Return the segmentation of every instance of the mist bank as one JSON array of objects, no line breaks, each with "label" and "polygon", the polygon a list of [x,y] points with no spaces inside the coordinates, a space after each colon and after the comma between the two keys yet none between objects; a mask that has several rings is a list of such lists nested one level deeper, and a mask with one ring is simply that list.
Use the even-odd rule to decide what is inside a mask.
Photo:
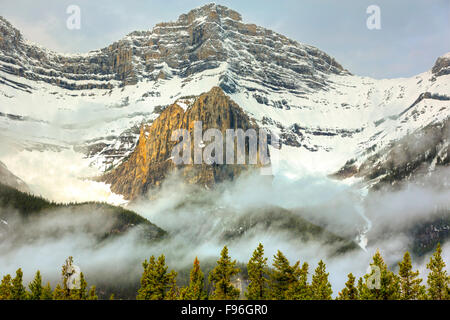
[{"label": "mist bank", "polygon": [[[440,172],[435,176],[415,183],[409,182],[392,190],[367,191],[366,186],[359,181],[334,180],[322,175],[303,173],[295,175],[289,173],[296,168],[283,168],[274,177],[262,176],[257,172],[247,172],[231,182],[225,182],[212,189],[181,183],[176,174],[168,178],[159,189],[150,190],[147,196],[125,206],[168,232],[168,236],[156,242],[143,241],[138,229],[99,241],[98,237],[115,222],[97,207],[83,208],[76,220],[64,210],[56,209],[52,213],[35,219],[30,223],[7,221],[21,227],[14,237],[3,239],[0,244],[0,274],[13,273],[20,266],[24,271],[26,281],[30,281],[35,271],[40,269],[44,278],[55,284],[60,278],[60,267],[68,256],[73,256],[76,263],[86,275],[89,283],[105,288],[116,288],[124,292],[132,292],[139,284],[143,261],[153,255],[165,254],[169,267],[181,271],[180,278],[185,277],[196,256],[204,266],[212,266],[224,245],[228,246],[233,259],[245,264],[259,243],[263,243],[268,261],[279,249],[292,261],[308,262],[312,269],[321,258],[325,261],[335,295],[344,285],[348,272],[358,276],[365,274],[374,253],[379,249],[389,266],[394,268],[405,251],[412,248],[414,237],[408,230],[438,216],[435,208],[449,208],[448,190],[438,183],[448,170]],[[82,158],[72,158],[77,169],[66,173],[72,153],[52,153],[43,157],[25,150],[21,155],[12,156],[5,161],[14,173],[37,190],[42,186],[43,193],[52,200],[73,199],[77,202],[93,198],[99,200],[106,199],[92,192],[92,186],[82,173],[88,172]],[[429,252],[415,258],[416,267],[424,271]],[[28,165],[18,163],[12,166],[13,160],[20,162],[23,156],[30,155]],[[443,243],[443,255],[448,259],[450,252],[449,243]],[[46,169],[41,162],[45,160],[55,165]],[[36,174],[27,176],[34,166]],[[51,173],[45,176],[45,172],[51,169]],[[362,236],[367,242],[360,242]],[[70,193],[72,186],[76,192]]]}]

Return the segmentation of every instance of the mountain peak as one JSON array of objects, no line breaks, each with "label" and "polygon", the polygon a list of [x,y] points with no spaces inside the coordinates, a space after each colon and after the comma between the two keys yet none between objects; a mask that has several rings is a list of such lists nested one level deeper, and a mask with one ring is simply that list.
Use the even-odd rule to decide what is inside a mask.
[{"label": "mountain peak", "polygon": [[23,37],[20,31],[13,26],[8,20],[1,16],[0,17],[0,49],[6,49],[13,44],[17,44],[18,42],[23,40]]},{"label": "mountain peak", "polygon": [[435,64],[432,69],[433,74],[437,76],[446,75],[446,74],[450,74],[450,52],[447,53],[441,56],[436,60]]},{"label": "mountain peak", "polygon": [[196,8],[190,11],[186,14],[181,14],[177,22],[186,22],[191,23],[196,20],[203,20],[203,19],[211,21],[228,18],[237,21],[242,21],[242,16],[237,12],[226,7],[221,5],[217,5],[216,3],[210,3],[200,7]]},{"label": "mountain peak", "polygon": [[141,81],[151,81],[168,80],[177,76],[186,83],[192,81],[192,76],[214,69],[220,75],[213,85],[218,85],[228,94],[239,91],[239,80],[250,81],[265,86],[301,93],[326,87],[328,74],[349,74],[345,69],[330,56],[314,47],[301,44],[277,33],[256,25],[243,23],[240,13],[215,3],[210,3],[180,16],[176,22],[163,22],[156,25],[152,30],[132,32],[122,39],[105,48],[91,52],[85,55],[60,55],[36,46],[31,46],[21,40],[20,33],[11,31],[9,25],[2,30],[6,23],[0,24],[0,58],[8,59],[8,65],[4,66],[4,72],[35,80],[41,80],[67,89],[80,90],[96,88],[103,89],[111,89],[116,86],[134,85]]}]

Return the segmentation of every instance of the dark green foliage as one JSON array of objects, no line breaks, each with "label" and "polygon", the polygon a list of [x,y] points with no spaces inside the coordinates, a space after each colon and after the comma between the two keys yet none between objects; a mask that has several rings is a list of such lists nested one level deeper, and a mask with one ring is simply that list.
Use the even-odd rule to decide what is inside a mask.
[{"label": "dark green foliage", "polygon": [[23,273],[20,267],[16,272],[16,277],[12,280],[11,299],[14,300],[23,300],[27,299],[27,293],[25,288],[23,285]]},{"label": "dark green foliage", "polygon": [[48,281],[47,285],[42,288],[41,299],[42,300],[51,300],[53,299],[53,295],[50,283]]},{"label": "dark green foliage", "polygon": [[312,299],[317,300],[331,300],[332,296],[332,290],[331,285],[328,279],[328,275],[329,275],[326,271],[326,266],[324,262],[320,260],[313,276],[311,285]]},{"label": "dark green foliage", "polygon": [[240,290],[236,288],[232,283],[232,278],[237,275],[240,271],[240,269],[236,267],[236,260],[232,261],[228,254],[228,249],[226,245],[222,250],[220,258],[217,262],[217,266],[210,272],[209,277],[209,281],[215,286],[211,295],[211,299],[216,300],[231,300],[238,299],[240,294]]},{"label": "dark green foliage", "polygon": [[350,251],[359,247],[354,241],[347,239],[330,232],[324,228],[313,223],[302,217],[297,213],[277,207],[269,207],[253,212],[246,212],[234,223],[234,227],[224,233],[223,240],[228,241],[239,238],[245,232],[252,229],[259,228],[263,230],[280,230],[284,232],[289,232],[295,234],[298,240],[302,242],[306,242],[312,240],[322,239],[326,243],[332,243],[335,245],[339,244],[338,253]]},{"label": "dark green foliage", "polygon": [[252,257],[248,263],[247,268],[250,282],[245,295],[248,300],[263,300],[268,299],[269,295],[268,284],[268,280],[266,276],[268,270],[267,262],[267,258],[264,257],[264,249],[262,244],[260,243],[257,248],[254,252]]},{"label": "dark green foliage", "polygon": [[161,255],[157,260],[154,256],[150,257],[149,261],[145,260],[143,264],[144,271],[141,278],[141,287],[138,291],[137,300],[164,300],[168,296],[172,298],[176,298],[176,284],[175,280],[177,275],[176,271],[167,272],[168,268],[165,262],[165,256]]},{"label": "dark green foliage", "polygon": [[297,268],[296,273],[296,280],[290,285],[288,290],[286,294],[286,298],[290,300],[308,300],[312,299],[311,286],[307,283],[308,277],[308,272],[309,266],[307,262],[304,262],[301,269]]},{"label": "dark green foliage", "polygon": [[205,284],[204,279],[204,275],[200,268],[200,264],[198,258],[197,260],[197,256],[194,261],[193,267],[190,273],[190,281],[188,286],[182,289],[180,295],[180,299],[185,300],[205,300],[207,297],[207,293],[204,289]]},{"label": "dark green foliage", "polygon": [[29,298],[32,300],[41,300],[43,292],[42,282],[42,278],[39,269],[36,273],[34,280],[29,284],[30,293]]},{"label": "dark green foliage", "polygon": [[277,253],[274,257],[273,268],[270,273],[270,295],[271,299],[277,300],[281,300],[290,299],[292,294],[292,287],[296,285],[300,274],[300,269],[299,267],[300,263],[298,260],[292,267],[289,262],[289,261],[279,249]]},{"label": "dark green foliage", "polygon": [[411,252],[416,256],[422,256],[427,253],[432,252],[436,247],[438,243],[443,243],[450,238],[450,209],[439,209],[430,213],[430,218],[423,222],[418,224],[414,224],[407,232],[410,237],[413,241],[411,247]]},{"label": "dark green foliage", "polygon": [[[70,299],[73,300],[87,300],[88,296],[88,292],[87,291],[88,285],[84,277],[84,275],[81,271],[80,275],[80,279],[79,288],[77,289],[71,289],[70,292]],[[94,290],[94,294],[95,296],[95,292]]]},{"label": "dark green foliage", "polygon": [[355,286],[355,282],[356,278],[354,277],[352,273],[351,272],[348,276],[348,280],[345,285],[347,286],[339,293],[337,300],[358,300],[359,298],[359,293],[357,287]]},{"label": "dark green foliage", "polygon": [[[372,269],[371,273],[364,276],[364,281],[361,280],[358,287],[361,299],[372,300],[395,300],[400,298],[400,280],[393,272],[389,270],[381,255],[381,253],[377,250],[376,254],[373,256]],[[368,286],[366,282],[376,278],[375,277],[379,278],[379,287],[372,287]]]},{"label": "dark green foliage", "polygon": [[105,235],[105,237],[111,236],[122,233],[132,227],[139,226],[143,227],[144,237],[151,240],[160,239],[167,235],[167,232],[153,224],[146,219],[134,212],[123,208],[114,206],[104,203],[91,202],[81,203],[60,204],[48,201],[42,198],[22,192],[10,187],[4,185],[0,183],[0,208],[11,208],[16,210],[20,213],[21,217],[26,219],[31,217],[42,216],[56,209],[67,209],[74,214],[81,211],[94,214],[100,212],[110,215],[116,222],[112,227],[110,233]]},{"label": "dark green foliage", "polygon": [[450,279],[445,269],[446,265],[444,260],[442,258],[442,250],[440,244],[438,244],[435,252],[431,258],[427,266],[430,272],[427,279],[428,289],[428,297],[433,300],[445,300],[449,299],[449,283]]},{"label": "dark green foliage", "polygon": [[66,295],[64,290],[59,283],[58,283],[55,288],[53,292],[53,300],[64,300],[66,299]]},{"label": "dark green foliage", "polygon": [[89,291],[88,295],[87,300],[98,300],[98,297],[96,293],[96,286],[92,286],[90,290]]},{"label": "dark green foliage", "polygon": [[12,299],[12,280],[10,275],[8,274],[3,277],[3,278],[0,285],[0,300],[8,300]]},{"label": "dark green foliage", "polygon": [[4,185],[0,183],[0,207],[9,208],[13,208],[19,211],[23,216],[27,216],[36,212],[42,211],[46,209],[56,208],[58,206],[55,202],[50,202],[42,198],[22,192],[8,186]]},{"label": "dark green foliage", "polygon": [[415,300],[419,299],[423,296],[425,291],[425,287],[421,285],[422,279],[418,278],[419,275],[419,271],[412,271],[412,265],[411,258],[409,252],[405,252],[403,260],[399,264],[399,268],[400,288],[401,292],[400,295],[400,299],[405,300]]},{"label": "dark green foliage", "polygon": [[[442,248],[438,245],[427,266],[430,272],[427,281],[428,286],[421,285],[418,271],[413,271],[411,257],[407,251],[399,265],[398,276],[388,269],[379,251],[373,257],[372,266],[378,267],[377,271],[369,273],[359,279],[357,285],[355,276],[350,272],[344,289],[338,294],[337,300],[416,300],[421,299],[448,300],[450,296],[449,279],[445,262],[442,257]],[[241,274],[236,261],[231,259],[228,253],[228,248],[224,247],[215,267],[208,273],[211,287],[209,294],[205,289],[204,274],[196,257],[191,271],[188,285],[180,289],[177,285],[177,272],[169,271],[163,254],[157,259],[153,256],[143,263],[144,270],[141,280],[141,287],[138,291],[137,299],[150,300],[195,300],[212,299],[231,300],[240,298],[240,291],[234,281],[246,281],[245,274]],[[304,262],[301,268],[299,260],[292,266],[280,250],[274,256],[272,269],[268,270],[267,261],[262,244],[260,244],[249,261],[247,268],[243,268],[248,274],[249,285],[245,293],[247,299],[308,300],[332,300],[332,290],[325,264],[321,259],[312,277],[312,282],[308,285],[308,263]],[[70,256],[61,269],[62,283],[58,283],[53,291],[49,283],[43,287],[41,273],[37,271],[33,280],[28,286],[29,292],[23,285],[23,274],[20,268],[16,271],[16,276],[12,279],[10,275],[5,275],[0,284],[0,300],[23,300],[27,299],[40,300],[98,300],[96,285],[89,289],[83,273],[80,273],[79,286],[71,289],[68,283],[71,279],[73,260]],[[377,274],[379,287],[373,288],[371,280]],[[114,300],[114,293],[109,297]]]},{"label": "dark green foliage", "polygon": [[168,278],[168,283],[167,285],[168,289],[164,297],[164,300],[179,300],[180,296],[180,291],[177,285],[176,279],[177,275],[178,274],[174,271],[173,271],[169,273]]}]

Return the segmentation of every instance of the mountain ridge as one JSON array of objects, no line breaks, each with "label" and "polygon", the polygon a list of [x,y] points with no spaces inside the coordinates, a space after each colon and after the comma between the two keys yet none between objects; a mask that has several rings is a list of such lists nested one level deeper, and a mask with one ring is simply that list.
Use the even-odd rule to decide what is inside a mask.
[{"label": "mountain ridge", "polygon": [[[410,78],[379,80],[352,75],[325,53],[311,46],[301,44],[262,27],[243,23],[239,14],[225,7],[210,4],[181,15],[175,22],[157,24],[153,30],[133,32],[110,46],[85,55],[66,57],[51,55],[49,59],[23,58],[29,55],[45,54],[34,47],[21,47],[24,41],[16,31],[0,23],[0,104],[1,141],[12,140],[26,149],[39,150],[58,150],[73,149],[84,154],[96,168],[103,172],[117,167],[132,154],[139,140],[141,127],[156,120],[164,109],[183,97],[196,97],[218,85],[258,126],[278,136],[282,144],[281,150],[277,151],[280,159],[314,172],[329,175],[337,172],[353,159],[358,167],[372,156],[408,134],[419,132],[428,126],[443,123],[448,116],[450,54],[439,57],[431,70]],[[76,70],[69,64],[64,64],[65,59],[75,59]],[[53,62],[61,63],[56,71],[50,67]],[[85,65],[76,59],[88,59],[89,63]],[[65,71],[73,79],[69,81],[63,76]],[[39,61],[45,68],[34,67]],[[24,50],[14,51],[16,44]]]},{"label": "mountain ridge", "polygon": [[[66,226],[55,223],[54,229],[44,230],[55,237],[59,234],[70,233],[70,228],[79,228],[89,234],[95,235],[99,241],[114,237],[120,235],[124,235],[132,231],[138,231],[141,239],[148,241],[157,241],[165,238],[168,234],[167,232],[140,215],[130,210],[124,208],[103,203],[90,202],[80,203],[70,203],[66,204],[51,202],[45,199],[0,183],[0,239],[7,237],[19,239],[25,235],[31,238],[36,235],[32,235],[22,232],[41,219],[56,219],[63,216],[67,218]],[[108,223],[98,230],[94,227],[83,224],[82,217],[90,215],[94,219],[103,219]],[[44,236],[41,232],[40,236]]]},{"label": "mountain ridge", "polygon": [[[113,87],[136,84],[140,79],[158,79],[175,73],[185,78],[194,73],[216,67],[218,61],[226,61],[244,46],[250,54],[250,58],[264,55],[264,51],[259,48],[260,44],[272,46],[286,47],[293,57],[272,57],[274,61],[295,74],[302,74],[308,78],[319,69],[324,72],[346,72],[334,59],[316,48],[296,42],[270,30],[259,27],[253,24],[244,24],[239,13],[219,5],[209,4],[179,16],[177,21],[156,24],[151,31],[135,31],[106,47],[83,54],[75,54],[65,55],[44,49],[39,46],[26,43],[21,33],[3,18],[0,18],[0,48],[14,54],[8,56],[0,55],[0,60],[9,63],[2,66],[3,71],[31,79],[45,81],[57,86],[73,90],[90,89],[94,88],[109,89]],[[255,40],[240,43],[237,47],[229,48],[223,44],[226,38],[241,36],[248,37]],[[289,87],[288,83],[281,84]]]}]

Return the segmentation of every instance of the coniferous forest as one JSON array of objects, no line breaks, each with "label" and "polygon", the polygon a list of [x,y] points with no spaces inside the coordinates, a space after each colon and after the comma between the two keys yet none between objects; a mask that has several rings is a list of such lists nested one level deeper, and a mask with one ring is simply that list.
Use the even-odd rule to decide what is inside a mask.
[{"label": "coniferous forest", "polygon": [[[450,0],[368,1],[292,1],[184,0],[110,1],[0,0],[0,309],[3,320],[9,306],[16,319],[24,311],[45,315],[95,317],[89,309],[98,308],[100,320],[109,312],[127,317],[138,312],[151,320],[251,319],[264,320],[295,319],[351,307],[332,316],[391,316],[392,305],[405,318],[417,309],[448,314],[450,295],[450,34],[449,22]],[[353,305],[366,309],[359,313]]]},{"label": "coniferous forest", "polygon": [[[425,280],[413,267],[410,253],[406,252],[398,266],[398,272],[391,271],[378,250],[371,261],[372,271],[357,279],[352,273],[348,274],[348,280],[343,288],[333,295],[326,266],[322,259],[314,269],[306,262],[297,261],[292,264],[280,250],[274,255],[271,265],[265,256],[263,244],[259,244],[246,266],[245,275],[236,261],[232,259],[226,246],[222,250],[215,266],[207,275],[201,269],[200,261],[195,257],[189,277],[189,283],[185,286],[177,286],[177,272],[168,268],[164,254],[158,257],[152,256],[142,263],[143,270],[140,282],[140,287],[136,293],[136,300],[309,300],[353,300],[450,300],[450,278],[446,269],[446,264],[442,257],[442,250],[439,244],[427,264],[428,275]],[[14,277],[10,274],[4,275],[0,285],[0,300],[99,300],[95,285],[89,286],[83,273],[79,273],[78,284],[75,288],[70,284],[73,267],[73,258],[69,257],[61,268],[61,281],[53,289],[49,282],[45,282],[38,269],[33,279],[28,285],[24,284],[22,268],[18,269]],[[115,299],[114,292],[108,299]]]}]

